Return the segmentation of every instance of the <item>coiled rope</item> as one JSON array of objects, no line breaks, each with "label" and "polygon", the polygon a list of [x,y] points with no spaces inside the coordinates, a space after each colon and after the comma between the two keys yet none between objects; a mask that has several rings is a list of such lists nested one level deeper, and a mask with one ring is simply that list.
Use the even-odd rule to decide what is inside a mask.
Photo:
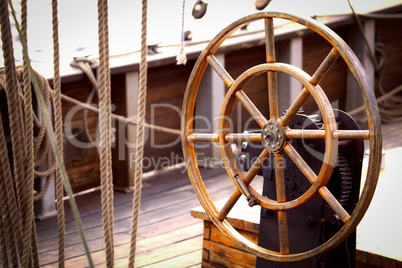
[{"label": "coiled rope", "polygon": [[[7,267],[10,262],[13,267],[39,267],[39,262],[36,241],[36,236],[33,207],[33,198],[34,164],[33,125],[32,99],[27,55],[24,55],[24,69],[19,68],[20,76],[15,65],[7,1],[0,1],[0,23],[3,54],[5,68],[0,71],[0,85],[7,97],[7,110],[10,128],[12,160],[12,168],[9,159],[9,150],[7,146],[3,123],[4,117],[0,115],[0,155],[2,171],[1,180],[1,211],[2,215],[0,244],[1,248],[3,266]],[[26,1],[22,1],[21,6],[22,19],[21,42],[25,43],[27,30],[26,19]],[[18,82],[22,80],[24,81],[23,89]]]},{"label": "coiled rope", "polygon": [[[383,43],[379,42],[376,43],[374,48],[371,48],[367,38],[365,34],[364,29],[362,23],[360,19],[360,15],[356,13],[354,8],[350,1],[351,0],[347,0],[350,8],[352,12],[354,18],[363,37],[364,42],[366,46],[371,60],[375,68],[375,70],[378,74],[378,79],[377,88],[379,92],[380,97],[377,98],[377,102],[379,106],[381,121],[385,123],[396,123],[402,121],[402,111],[401,107],[402,103],[402,96],[397,94],[402,92],[402,84],[386,92],[384,88],[382,83],[383,75],[385,69],[387,56],[385,50],[385,46]],[[383,16],[381,17],[375,16],[371,18],[396,19],[400,19],[402,18],[399,14],[394,16]],[[350,115],[353,115],[364,110],[364,107],[359,107],[349,112]],[[379,61],[376,58],[375,52],[379,57]]]}]

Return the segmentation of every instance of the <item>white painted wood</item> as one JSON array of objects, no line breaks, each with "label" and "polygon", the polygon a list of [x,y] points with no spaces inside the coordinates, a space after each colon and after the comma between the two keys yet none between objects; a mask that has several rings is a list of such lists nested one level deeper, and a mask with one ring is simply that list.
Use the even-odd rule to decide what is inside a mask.
[{"label": "white painted wood", "polygon": [[[278,57],[277,61],[287,63],[302,69],[303,65],[303,37],[293,37],[292,39],[283,41],[279,43],[277,47],[278,53]],[[278,86],[279,108],[280,115],[284,112],[296,98],[302,89],[302,85],[297,80],[290,76],[286,74],[282,73],[278,73]]]},{"label": "white painted wood", "polygon": [[[127,164],[127,173],[128,177],[133,178],[134,167],[135,163],[136,143],[136,137],[137,133],[136,126],[119,122],[119,129],[120,137],[116,140],[119,142],[118,147],[119,160],[126,160]],[[137,120],[138,107],[139,83],[139,72],[137,71],[126,73],[126,83],[125,94],[126,98],[125,100],[126,112],[125,116],[133,119]],[[130,182],[128,186],[132,186],[130,179],[127,181]],[[123,133],[126,137],[122,137]]]},{"label": "white painted wood", "polygon": [[[218,132],[218,125],[219,114],[225,95],[226,87],[223,81],[215,71],[209,66],[208,66],[203,76],[197,96],[195,115],[196,113],[195,127],[197,132],[210,133]],[[221,158],[218,146],[218,144],[208,143],[210,144],[200,144],[202,143],[196,145],[199,164],[206,167],[212,167],[218,165]],[[224,68],[225,65],[225,54],[217,54],[215,57]]]},{"label": "white painted wood", "polygon": [[[368,48],[364,41],[363,35],[357,25],[350,27],[349,45],[355,53],[358,58],[361,62],[374,89],[375,67],[373,63],[369,54],[368,49],[371,49],[374,54],[375,44],[375,20],[369,20],[364,22],[364,34],[369,44],[370,48]],[[347,79],[346,111],[349,111],[364,105],[360,90],[351,72],[348,72]],[[353,116],[357,121],[365,121],[366,116],[364,111]]]}]

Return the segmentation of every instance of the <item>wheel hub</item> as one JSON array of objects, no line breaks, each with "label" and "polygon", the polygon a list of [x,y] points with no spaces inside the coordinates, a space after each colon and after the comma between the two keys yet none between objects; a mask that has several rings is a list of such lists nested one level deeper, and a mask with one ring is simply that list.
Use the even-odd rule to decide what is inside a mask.
[{"label": "wheel hub", "polygon": [[285,132],[282,126],[276,122],[271,121],[266,124],[262,129],[261,134],[261,138],[263,146],[269,151],[273,153],[277,152],[282,149],[284,145],[286,140],[285,136]]}]

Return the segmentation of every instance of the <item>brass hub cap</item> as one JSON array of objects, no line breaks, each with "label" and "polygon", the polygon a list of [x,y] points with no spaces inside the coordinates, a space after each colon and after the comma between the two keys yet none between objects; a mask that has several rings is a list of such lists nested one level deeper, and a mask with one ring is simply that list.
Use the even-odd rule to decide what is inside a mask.
[{"label": "brass hub cap", "polygon": [[286,140],[285,137],[285,132],[282,126],[275,122],[269,122],[262,128],[261,135],[262,143],[267,150],[272,153],[278,152],[278,151],[282,149],[284,145]]}]

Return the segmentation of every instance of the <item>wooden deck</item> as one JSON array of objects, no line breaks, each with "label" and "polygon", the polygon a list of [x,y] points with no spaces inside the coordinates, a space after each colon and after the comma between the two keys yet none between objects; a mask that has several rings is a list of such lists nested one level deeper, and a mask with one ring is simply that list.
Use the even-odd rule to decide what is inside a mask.
[{"label": "wooden deck", "polygon": [[[144,179],[138,235],[136,262],[137,267],[201,267],[201,260],[203,222],[190,216],[190,210],[200,205],[183,166],[171,170],[157,172]],[[76,197],[94,263],[100,267],[105,266],[104,248],[102,222],[101,218],[100,191],[96,189],[94,191],[80,195]],[[132,194],[114,192],[115,224],[115,259],[116,267],[126,267],[128,260],[132,203]],[[57,227],[55,217],[37,222],[40,260],[41,267],[57,267]],[[66,201],[66,267],[84,267],[88,265],[75,224],[70,211],[68,201]],[[213,200],[221,200],[233,192],[234,188],[223,169],[202,169],[202,174],[208,188],[212,193]],[[384,149],[387,150],[402,146],[401,124],[383,125]]]},{"label": "wooden deck", "polygon": [[[190,216],[190,210],[199,204],[184,167],[173,170],[160,172],[145,179],[142,195],[138,235],[136,263],[138,267],[187,267],[200,266],[201,260],[203,222]],[[103,234],[100,205],[100,190],[95,191],[76,197],[94,263],[100,266],[104,266],[104,249]],[[114,196],[115,222],[115,241],[116,267],[125,267],[128,260],[132,203],[132,194],[127,194],[115,192]],[[41,267],[57,267],[57,229],[56,222],[53,218],[37,222],[40,258]],[[70,211],[68,201],[66,201],[66,267],[83,267],[88,265],[75,224]],[[233,188],[222,169],[206,169],[201,171],[207,183],[214,188],[213,198],[221,199],[233,192]]]}]

